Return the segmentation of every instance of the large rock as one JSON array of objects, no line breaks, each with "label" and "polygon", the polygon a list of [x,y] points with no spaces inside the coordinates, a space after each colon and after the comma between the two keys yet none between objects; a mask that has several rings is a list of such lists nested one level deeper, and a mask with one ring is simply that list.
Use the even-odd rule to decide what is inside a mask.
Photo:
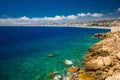
[{"label": "large rock", "polygon": [[70,67],[70,69],[69,67],[67,71],[71,73],[74,73],[78,71],[79,69],[79,67]]},{"label": "large rock", "polygon": [[91,60],[87,62],[86,61],[85,68],[87,70],[96,70],[102,67],[103,67],[104,63],[103,62],[102,57],[97,57],[99,58]]},{"label": "large rock", "polygon": [[103,38],[107,35],[104,33],[96,33],[98,34],[94,34],[94,37],[101,38]]},{"label": "large rock", "polygon": [[107,66],[111,65],[112,62],[109,56],[105,57],[103,57],[103,62],[105,66]]},{"label": "large rock", "polygon": [[120,64],[118,64],[113,67],[115,70],[120,70]]},{"label": "large rock", "polygon": [[120,72],[119,74],[111,75],[113,76],[109,76],[104,80],[120,80]]},{"label": "large rock", "polygon": [[88,74],[90,73],[86,73],[84,74],[78,74],[78,80],[94,80],[94,75]]}]

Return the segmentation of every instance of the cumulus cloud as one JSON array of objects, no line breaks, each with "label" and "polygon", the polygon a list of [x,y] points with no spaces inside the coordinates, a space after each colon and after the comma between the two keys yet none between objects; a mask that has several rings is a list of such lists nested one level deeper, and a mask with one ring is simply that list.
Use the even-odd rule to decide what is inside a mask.
[{"label": "cumulus cloud", "polygon": [[78,16],[83,17],[87,16],[86,15],[85,13],[78,13]]},{"label": "cumulus cloud", "polygon": [[118,8],[117,11],[120,12],[120,8]]},{"label": "cumulus cloud", "polygon": [[65,18],[67,19],[76,19],[78,17],[75,15],[70,15]]},{"label": "cumulus cloud", "polygon": [[23,20],[29,20],[29,18],[25,16],[24,16],[19,19]]},{"label": "cumulus cloud", "polygon": [[65,22],[63,21],[69,21],[73,20],[74,21],[79,20],[79,18],[90,17],[94,18],[98,18],[104,16],[103,14],[95,13],[79,13],[76,15],[72,15],[64,16],[60,16],[58,15],[54,17],[47,17],[39,18],[41,17],[36,18],[38,17],[34,18],[36,17],[30,18],[25,16],[18,18],[0,18],[0,26],[4,26],[2,25],[9,26],[7,25],[14,26],[12,25],[17,26],[19,26],[24,25],[22,26],[26,25],[24,26],[28,25],[26,26],[30,25],[28,26],[33,25],[37,25],[49,22],[61,21]]},{"label": "cumulus cloud", "polygon": [[40,19],[43,20],[54,20],[52,21],[60,20],[64,19],[64,16],[56,16],[54,17],[45,17]]}]

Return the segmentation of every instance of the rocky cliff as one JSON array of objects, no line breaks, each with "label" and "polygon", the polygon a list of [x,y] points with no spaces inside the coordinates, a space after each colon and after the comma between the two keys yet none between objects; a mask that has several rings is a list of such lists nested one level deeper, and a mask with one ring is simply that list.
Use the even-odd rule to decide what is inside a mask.
[{"label": "rocky cliff", "polygon": [[120,31],[116,32],[112,32],[100,34],[95,34],[94,36],[99,38],[103,38],[104,39],[99,42],[95,44],[88,49],[89,52],[84,57],[85,68],[83,69],[76,66],[71,66],[73,67],[68,68],[67,73],[65,76],[58,78],[60,77],[58,77],[52,80],[120,80]]},{"label": "rocky cliff", "polygon": [[98,35],[99,38],[100,36],[101,35],[101,37],[103,37],[103,40],[98,43],[95,44],[88,49],[89,53],[87,55],[86,54],[84,58],[85,62],[85,71],[86,73],[90,72],[90,73],[94,74],[94,80],[120,80],[120,31],[116,32],[110,32],[102,35],[100,34],[100,35]]}]

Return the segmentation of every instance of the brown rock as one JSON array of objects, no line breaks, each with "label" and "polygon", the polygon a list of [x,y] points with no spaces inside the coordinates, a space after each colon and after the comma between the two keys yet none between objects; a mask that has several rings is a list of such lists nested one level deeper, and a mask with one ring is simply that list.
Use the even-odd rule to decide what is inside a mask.
[{"label": "brown rock", "polygon": [[88,73],[84,73],[86,74],[78,74],[78,80],[94,80],[94,76]]},{"label": "brown rock", "polygon": [[120,52],[116,54],[116,56],[120,61]]},{"label": "brown rock", "polygon": [[71,75],[69,75],[68,78],[69,80],[73,80],[73,76]]},{"label": "brown rock", "polygon": [[112,62],[109,56],[105,57],[103,57],[103,62],[105,66],[107,66],[111,65]]},{"label": "brown rock", "polygon": [[104,80],[120,80],[120,73],[116,74],[115,74],[111,76],[109,76]]},{"label": "brown rock", "polygon": [[87,62],[86,61],[85,68],[87,70],[96,70],[102,67],[103,65],[103,61],[101,57],[96,58],[98,59],[91,60]]},{"label": "brown rock", "polygon": [[67,71],[71,73],[74,73],[78,71],[79,69],[79,67],[70,67],[70,69],[69,67]]},{"label": "brown rock", "polygon": [[85,72],[85,70],[81,70],[80,69],[79,74],[84,74]]},{"label": "brown rock", "polygon": [[120,64],[118,64],[113,67],[113,68],[117,70],[120,70]]},{"label": "brown rock", "polygon": [[109,70],[108,73],[109,76],[113,75],[113,70]]},{"label": "brown rock", "polygon": [[98,33],[93,35],[95,36],[93,37],[100,38],[104,38],[106,36],[105,33]]}]

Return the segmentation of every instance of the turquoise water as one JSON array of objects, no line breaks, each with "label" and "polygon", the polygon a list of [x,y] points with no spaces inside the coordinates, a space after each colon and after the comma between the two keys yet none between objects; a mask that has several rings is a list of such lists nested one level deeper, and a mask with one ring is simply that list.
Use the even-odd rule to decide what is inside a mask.
[{"label": "turquoise water", "polygon": [[64,60],[67,59],[73,61],[74,65],[80,66],[81,67],[80,63],[82,62],[83,56],[87,53],[87,49],[92,45],[97,42],[101,40],[102,39],[94,38],[91,36],[95,33],[107,32],[111,30],[104,29],[100,29],[80,28],[76,28],[70,27],[72,28],[62,27],[57,28],[55,27],[10,27],[12,28],[6,27],[0,27],[0,73],[0,80],[50,80],[49,74],[54,72],[58,72],[59,74],[64,75],[66,71],[69,66],[65,64],[64,65]]}]

